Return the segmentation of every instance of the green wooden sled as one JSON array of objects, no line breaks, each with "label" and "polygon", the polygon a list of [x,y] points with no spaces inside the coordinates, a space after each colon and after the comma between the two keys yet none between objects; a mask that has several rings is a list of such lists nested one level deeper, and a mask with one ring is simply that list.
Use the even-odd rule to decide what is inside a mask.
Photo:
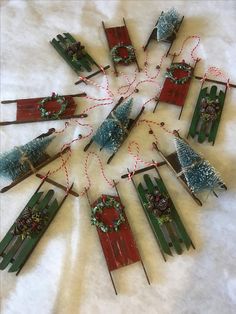
[{"label": "green wooden sled", "polygon": [[[17,276],[22,268],[33,251],[35,247],[49,226],[51,222],[66,199],[72,188],[72,185],[69,191],[65,195],[60,203],[57,200],[54,196],[55,192],[51,189],[45,192],[39,190],[47,179],[46,177],[45,177],[19,216],[0,243],[0,270],[4,270],[6,268],[10,265],[9,272],[16,272]],[[16,227],[16,222],[22,217],[24,212],[28,208],[33,209],[37,208],[38,211],[44,211],[47,217],[40,230],[41,231],[34,232],[28,237],[23,237],[20,235],[15,235],[14,231]]]},{"label": "green wooden sled", "polygon": [[[63,35],[57,35],[55,39],[54,37],[50,43],[52,44],[52,45],[68,64],[78,75],[81,75],[81,72],[92,72],[94,66],[99,69],[90,75],[84,78],[88,79],[96,75],[102,71],[101,67],[97,64],[91,56],[83,49],[80,51],[82,51],[82,55],[79,59],[75,59],[71,56],[67,54],[66,49],[71,45],[77,43],[77,42],[73,36],[72,36],[68,33],[63,33]],[[78,84],[85,81],[82,79],[74,84]],[[102,70],[106,70],[111,66],[107,66]]]},{"label": "green wooden sled", "polygon": [[[225,100],[226,93],[227,87],[226,87],[224,93],[221,89],[218,94],[217,91],[217,87],[218,86],[214,85],[210,87],[210,92],[208,92],[208,87],[202,88],[201,89],[195,109],[192,119],[188,134],[189,137],[189,135],[193,138],[197,135],[199,143],[203,143],[208,137],[208,142],[212,142],[212,145],[214,145],[219,125],[224,104]],[[207,96],[213,101],[217,101],[218,99],[218,105],[220,109],[219,109],[216,120],[207,122],[202,119],[200,111],[201,107],[201,103],[203,98],[207,97]]]},{"label": "green wooden sled", "polygon": [[[184,226],[172,201],[157,168],[154,166],[138,170],[137,173],[144,172],[150,170],[151,168],[155,168],[157,175],[152,181],[151,177],[147,174],[144,174],[143,179],[144,183],[141,183],[137,186],[134,181],[132,176],[132,181],[135,188],[137,192],[144,211],[150,225],[155,236],[164,260],[166,261],[165,254],[172,256],[172,251],[174,251],[179,255],[183,253],[185,247],[188,251],[191,246],[195,249],[195,248]],[[153,212],[148,209],[147,206],[148,201],[147,196],[148,193],[153,193],[156,188],[162,194],[169,198],[170,208],[170,212],[169,216],[171,221],[165,222],[160,224],[158,219]],[[123,179],[126,175],[122,176]]]}]

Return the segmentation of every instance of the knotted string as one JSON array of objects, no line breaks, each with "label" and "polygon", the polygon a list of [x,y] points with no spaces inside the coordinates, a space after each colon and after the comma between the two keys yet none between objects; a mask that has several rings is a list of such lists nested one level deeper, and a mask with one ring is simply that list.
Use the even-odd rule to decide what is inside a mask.
[{"label": "knotted string", "polygon": [[197,39],[197,42],[193,49],[192,48],[190,55],[191,53],[191,57],[193,61],[200,61],[201,59],[197,57],[194,57],[194,53],[198,46],[199,46],[200,42],[200,36],[194,35],[190,36],[189,36],[183,41],[180,51],[178,53],[174,52],[175,53],[170,53],[170,55],[174,57],[179,56],[180,56],[183,50],[185,43],[190,39]]},{"label": "knotted string", "polygon": [[207,78],[207,75],[211,74],[212,76],[217,77],[221,77],[225,79],[226,81],[227,88],[230,89],[230,81],[229,77],[226,76],[219,68],[212,66],[213,67],[209,67],[203,76],[203,78],[201,80],[203,84]]},{"label": "knotted string", "polygon": [[94,152],[88,152],[87,156],[86,157],[85,163],[84,170],[85,175],[88,182],[88,186],[84,188],[84,191],[80,193],[80,196],[84,196],[91,187],[92,186],[90,178],[88,172],[88,163],[89,157],[93,155],[94,156],[97,158],[100,168],[102,175],[105,180],[109,186],[114,187],[114,183],[113,181],[108,179],[105,174],[103,165],[102,164],[101,160],[98,155]]}]

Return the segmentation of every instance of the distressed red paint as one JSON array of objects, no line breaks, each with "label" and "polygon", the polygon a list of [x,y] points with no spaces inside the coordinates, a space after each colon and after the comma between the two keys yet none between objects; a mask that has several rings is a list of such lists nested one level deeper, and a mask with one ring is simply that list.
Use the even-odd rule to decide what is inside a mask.
[{"label": "distressed red paint", "polygon": [[[129,224],[126,216],[124,212],[123,213],[125,220],[120,226],[119,231],[104,232],[97,227],[97,230],[106,261],[109,271],[112,271],[136,262],[141,261],[140,255],[137,247]],[[117,210],[113,207],[106,207],[101,214],[97,217],[107,225],[112,225],[114,220],[118,218]],[[107,195],[102,195],[99,199],[94,202],[92,206],[93,208],[101,199],[106,199]],[[118,196],[112,196],[116,201],[121,202]]]},{"label": "distressed red paint", "polygon": [[[41,115],[41,114],[38,108],[39,106],[39,102],[45,98],[34,98],[32,99],[17,100],[17,121],[26,121],[31,120],[38,121],[42,120]],[[61,118],[62,117],[70,116],[74,114],[76,108],[76,104],[74,101],[73,97],[69,96],[64,97],[68,102],[68,103],[66,110],[61,114]],[[60,104],[59,104],[54,100],[46,103],[45,106],[48,112],[49,111],[55,112],[60,110]]]},{"label": "distressed red paint", "polygon": [[[188,92],[190,86],[191,78],[183,84],[177,84],[173,82],[170,78],[166,78],[159,97],[159,101],[183,107],[187,96]],[[175,69],[173,72],[174,78],[179,79],[188,76],[188,72],[182,69]],[[181,64],[185,65],[185,62]],[[192,67],[192,71],[193,73],[193,69]]]}]

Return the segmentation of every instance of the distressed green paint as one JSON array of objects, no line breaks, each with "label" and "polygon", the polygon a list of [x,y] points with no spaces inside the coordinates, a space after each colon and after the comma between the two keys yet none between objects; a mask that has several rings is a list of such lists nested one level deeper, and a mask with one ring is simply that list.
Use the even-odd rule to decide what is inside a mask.
[{"label": "distressed green paint", "polygon": [[[176,226],[176,230],[180,238],[184,243],[187,249],[189,249],[192,243],[192,242],[184,226],[176,209],[171,199],[171,216]],[[163,181],[159,179],[155,178],[155,180],[161,192],[168,194],[168,192],[165,186]]]},{"label": "distressed green paint", "polygon": [[69,56],[67,55],[66,50],[67,46],[71,44],[76,43],[76,40],[68,33],[64,33],[64,38],[61,34],[57,35],[57,39],[54,38],[51,42],[52,45],[68,64],[76,73],[80,75],[80,72],[86,71],[91,72],[92,70],[92,65],[96,65],[95,61],[92,58],[89,54],[84,51],[85,55],[78,60],[74,60]]},{"label": "distressed green paint", "polygon": [[[172,255],[170,248],[172,245],[177,254],[182,254],[183,250],[181,244],[183,242],[188,250],[192,243],[191,239],[188,235],[184,226],[171,199],[170,198],[171,206],[171,214],[172,222],[165,223],[162,225],[159,224],[157,219],[154,214],[146,209],[144,204],[147,203],[146,193],[152,193],[156,187],[162,193],[170,197],[168,192],[161,178],[154,178],[155,182],[154,185],[149,175],[145,174],[143,178],[147,187],[147,190],[143,187],[142,183],[139,184],[137,190],[147,218],[151,226],[155,236],[159,244],[162,251],[168,255]],[[167,233],[171,241],[169,244],[166,235]]]},{"label": "distressed green paint", "polygon": [[39,241],[53,219],[57,212],[59,208],[58,202],[55,198],[54,200],[47,210],[49,218],[47,223],[43,229],[35,237],[28,239],[25,240],[28,242],[24,243],[24,245],[22,251],[17,256],[13,262],[11,268],[10,266],[9,272],[15,272],[19,270],[33,250]]},{"label": "distressed green paint", "polygon": [[220,110],[218,114],[218,118],[213,122],[211,129],[209,133],[208,140],[209,142],[213,142],[213,144],[214,144],[218,129],[222,113],[225,99],[225,93],[222,91],[220,91],[218,96],[219,102]]},{"label": "distressed green paint", "polygon": [[156,218],[152,213],[148,211],[144,205],[146,202],[147,204],[146,195],[145,197],[146,192],[143,187],[141,183],[140,183],[137,189],[139,194],[140,199],[143,206],[144,211],[151,227],[158,243],[160,247],[161,251],[169,255],[172,255],[171,251],[163,233],[158,222]]},{"label": "distressed green paint", "polygon": [[[62,204],[58,204],[56,199],[52,200],[54,196],[54,191],[50,189],[42,199],[43,192],[36,192],[31,198],[25,207],[25,208],[29,207],[31,208],[35,207],[38,210],[43,210],[47,213],[48,219],[45,225],[41,231],[29,238],[22,239],[20,236],[15,236],[12,232],[15,226],[15,222],[12,226],[0,244],[0,253],[3,258],[0,264],[0,269],[2,270],[6,268],[10,263],[12,264],[8,272],[15,272],[20,270],[35,247],[55,216],[59,209]],[[17,217],[19,218],[21,214]]]},{"label": "distressed green paint", "polygon": [[[208,136],[208,142],[213,142],[214,145],[219,125],[222,112],[224,104],[225,97],[225,93],[222,91],[219,92],[219,95],[217,95],[217,86],[213,85],[210,90],[210,93],[207,93],[208,89],[207,87],[203,88],[200,92],[198,99],[192,119],[191,124],[189,130],[189,134],[193,139],[197,134],[198,136],[198,141],[199,143],[203,143],[206,139]],[[217,120],[213,121],[210,129],[209,134],[207,134],[208,126],[207,128],[208,122],[202,121],[201,117],[200,116],[200,110],[202,98],[206,97],[207,96],[208,96],[213,100],[219,99],[219,103],[220,111],[219,109]],[[201,126],[199,131],[196,130],[201,122]]]},{"label": "distressed green paint", "polygon": [[[13,225],[9,230],[3,239],[0,243],[0,257],[7,246],[9,242],[13,239],[14,236],[12,232],[10,232],[14,229],[15,225],[14,223]],[[28,207],[33,208],[42,196],[43,192],[36,192],[31,198],[25,207],[25,208]],[[20,214],[17,219],[19,218],[21,214]]]}]

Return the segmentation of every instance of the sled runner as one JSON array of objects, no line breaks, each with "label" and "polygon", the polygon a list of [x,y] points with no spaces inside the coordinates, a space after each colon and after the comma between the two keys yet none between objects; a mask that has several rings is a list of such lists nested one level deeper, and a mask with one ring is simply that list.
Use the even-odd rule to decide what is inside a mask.
[{"label": "sled runner", "polygon": [[117,294],[117,290],[112,275],[112,271],[137,262],[141,262],[146,278],[150,285],[150,282],[148,277],[138,249],[135,242],[134,237],[127,218],[117,188],[116,189],[116,196],[106,195],[101,195],[95,202],[91,203],[87,191],[87,196],[91,211],[91,223],[96,226],[99,238],[103,251],[109,273],[115,293]]},{"label": "sled runner", "polygon": [[0,270],[3,270],[10,265],[8,272],[16,272],[17,276],[25,264],[46,230],[65,201],[72,188],[72,184],[69,190],[64,196],[62,200],[59,203],[53,189],[46,190],[42,190],[42,187],[47,178],[45,177],[21,213],[0,243]]},{"label": "sled runner", "polygon": [[[63,33],[63,35],[58,35],[50,42],[52,45],[67,63],[80,77],[83,72],[93,72],[93,68],[99,69],[84,78],[88,79],[102,72],[110,67],[109,64],[102,69],[94,60],[85,50],[85,47],[81,43],[76,41],[74,37],[68,33]],[[86,82],[85,80],[81,79],[74,84],[78,84],[82,82]]]},{"label": "sled runner", "polygon": [[45,98],[39,98],[19,99],[2,101],[1,103],[4,104],[16,103],[17,107],[16,120],[14,121],[6,121],[0,122],[0,126],[4,126],[14,124],[31,123],[36,122],[40,122],[52,120],[63,120],[75,118],[83,118],[87,117],[87,114],[74,114],[76,109],[76,104],[73,97],[83,97],[87,94],[83,93],[71,95],[66,95],[60,96],[54,93],[50,96]]},{"label": "sled runner", "polygon": [[[191,245],[195,250],[195,248],[186,230],[170,197],[167,189],[156,166],[141,168],[138,172],[134,172],[131,179],[149,223],[155,236],[164,260],[166,261],[166,257],[165,254],[172,256],[172,251],[175,251],[179,255],[183,253],[185,247],[188,251]],[[133,177],[139,173],[144,173],[152,169],[156,170],[156,176],[150,176],[148,173],[144,174],[142,182],[137,185]],[[123,175],[122,178],[126,178],[129,175]]]},{"label": "sled runner", "polygon": [[131,41],[126,24],[124,17],[123,20],[124,24],[123,26],[113,27],[106,28],[104,22],[102,22],[103,27],[105,32],[109,47],[114,69],[116,74],[116,76],[118,76],[117,65],[120,64],[124,65],[128,65],[132,63],[136,63],[139,72],[140,70],[139,65],[136,57],[135,50]]}]

